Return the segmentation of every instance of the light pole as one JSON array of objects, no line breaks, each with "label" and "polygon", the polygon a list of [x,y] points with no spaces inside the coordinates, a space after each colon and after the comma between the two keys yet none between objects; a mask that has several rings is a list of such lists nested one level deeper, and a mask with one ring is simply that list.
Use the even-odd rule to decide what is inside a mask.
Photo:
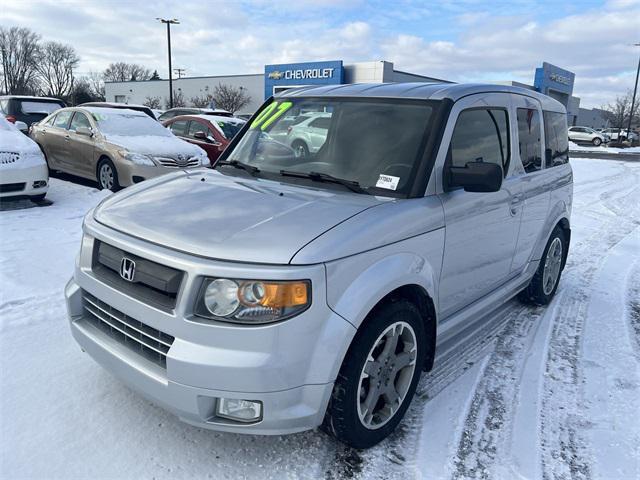
[{"label": "light pole", "polygon": [[170,25],[173,24],[179,24],[180,22],[176,19],[164,19],[157,17],[156,20],[158,20],[162,23],[165,23],[167,27],[168,56],[169,68],[169,90],[170,88],[169,97],[169,108],[173,108],[173,98],[172,75],[171,50]]},{"label": "light pole", "polygon": [[[632,97],[631,108],[630,112],[628,125],[626,138],[629,139],[635,104],[635,102],[638,86],[638,78],[640,74],[640,59],[639,57],[634,90],[634,92]],[[632,46],[640,46],[640,43],[637,43]]]}]

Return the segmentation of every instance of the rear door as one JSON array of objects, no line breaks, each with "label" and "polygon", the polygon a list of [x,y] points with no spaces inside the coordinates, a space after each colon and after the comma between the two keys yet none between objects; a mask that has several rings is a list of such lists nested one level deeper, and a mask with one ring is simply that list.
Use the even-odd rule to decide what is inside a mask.
[{"label": "rear door", "polygon": [[446,317],[467,306],[493,290],[509,279],[520,224],[521,208],[520,184],[512,175],[511,161],[513,133],[509,95],[499,94],[480,94],[470,96],[458,101],[453,106],[443,140],[443,145],[449,145],[443,172],[450,166],[463,167],[470,162],[485,162],[496,163],[502,167],[504,179],[501,189],[496,192],[474,193],[458,188],[439,194],[444,209],[446,238],[439,292],[441,314]]},{"label": "rear door", "polygon": [[74,169],[69,164],[66,152],[67,148],[68,127],[74,111],[66,110],[60,112],[56,115],[52,125],[48,125],[42,130],[44,138],[41,143],[45,148],[48,159],[52,162],[51,166],[66,171],[71,171]]},{"label": "rear door", "polygon": [[515,141],[514,174],[522,189],[522,220],[515,253],[511,270],[516,273],[521,272],[530,258],[534,247],[543,229],[548,214],[552,182],[550,182],[544,164],[544,143],[542,113],[539,102],[532,98],[512,93],[513,114],[517,124],[517,135]]}]

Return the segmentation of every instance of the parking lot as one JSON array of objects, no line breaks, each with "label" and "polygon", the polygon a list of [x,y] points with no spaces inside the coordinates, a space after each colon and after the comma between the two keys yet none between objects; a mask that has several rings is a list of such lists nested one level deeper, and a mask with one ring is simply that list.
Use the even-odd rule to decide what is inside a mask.
[{"label": "parking lot", "polygon": [[514,300],[506,304],[494,319],[441,355],[433,372],[423,375],[417,395],[402,425],[388,440],[365,452],[350,450],[318,431],[279,437],[244,436],[210,431],[188,426],[130,391],[80,351],[69,332],[63,293],[79,248],[83,214],[111,193],[61,178],[52,178],[48,196],[50,205],[3,204],[0,223],[3,246],[0,256],[0,336],[3,450],[0,467],[3,478],[336,478],[343,476],[365,478],[638,478],[640,372],[638,368],[640,323],[638,299],[640,295],[640,163],[597,159],[572,159],[575,185],[571,250],[556,298],[548,308],[525,307]]}]

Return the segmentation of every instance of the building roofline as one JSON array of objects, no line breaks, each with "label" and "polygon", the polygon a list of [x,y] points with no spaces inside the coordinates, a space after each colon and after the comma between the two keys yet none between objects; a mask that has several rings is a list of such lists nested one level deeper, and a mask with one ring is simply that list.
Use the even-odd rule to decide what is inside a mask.
[{"label": "building roofline", "polygon": [[416,77],[432,80],[436,83],[446,83],[453,84],[458,82],[456,82],[451,81],[437,78],[419,74],[394,69],[393,72],[398,73],[409,75]]}]

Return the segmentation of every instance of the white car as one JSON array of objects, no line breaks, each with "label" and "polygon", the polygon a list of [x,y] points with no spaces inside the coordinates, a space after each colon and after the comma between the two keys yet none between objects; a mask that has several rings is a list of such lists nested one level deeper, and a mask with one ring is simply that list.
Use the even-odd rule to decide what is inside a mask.
[{"label": "white car", "polygon": [[294,151],[297,157],[306,157],[317,152],[324,143],[327,136],[329,126],[331,122],[331,113],[314,113],[303,121],[289,127],[286,137],[286,142]]},{"label": "white car", "polygon": [[[627,129],[612,128],[608,128],[604,130],[603,129],[603,133],[607,135],[614,141],[627,141]],[[630,130],[628,137],[628,141],[633,141],[637,140],[638,135],[634,132]]]},{"label": "white car", "polygon": [[0,198],[11,197],[28,197],[34,201],[43,200],[47,192],[49,179],[47,164],[41,151],[36,143],[20,131],[18,127],[7,121],[4,116],[0,114]]},{"label": "white car", "polygon": [[569,140],[578,143],[591,143],[595,146],[599,146],[603,143],[607,143],[610,141],[611,137],[606,133],[599,132],[589,127],[574,126],[568,129]]}]

